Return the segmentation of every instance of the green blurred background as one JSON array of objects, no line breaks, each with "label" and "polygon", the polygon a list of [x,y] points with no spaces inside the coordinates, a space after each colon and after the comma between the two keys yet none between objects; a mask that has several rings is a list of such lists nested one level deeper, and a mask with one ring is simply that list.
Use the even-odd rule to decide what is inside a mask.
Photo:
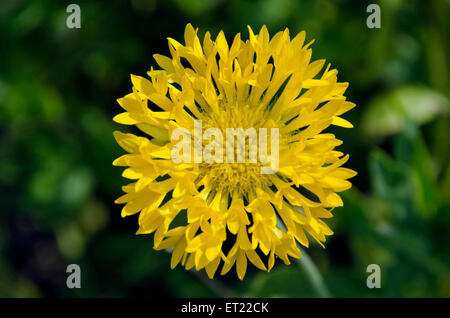
[{"label": "green blurred background", "polygon": [[[448,38],[449,1],[392,0],[376,1],[381,7],[381,29],[368,29],[366,7],[372,1],[278,0],[255,1],[245,0],[171,0],[73,1],[81,6],[81,29],[66,28],[68,1],[22,1],[4,0],[0,7],[0,297],[206,297],[213,296],[316,297],[316,293],[302,268],[294,264],[287,266],[280,263],[269,273],[251,269],[241,283],[234,272],[211,281],[179,267],[170,271],[170,255],[152,250],[152,236],[135,236],[137,217],[120,218],[120,207],[113,204],[126,181],[121,176],[121,169],[112,166],[112,160],[123,153],[112,137],[113,130],[126,130],[113,122],[111,118],[121,110],[115,100],[131,91],[130,74],[144,75],[154,63],[152,53],[169,54],[166,36],[182,41],[186,22],[198,27],[201,37],[209,29],[215,36],[222,28],[229,38],[239,31],[247,39],[247,24],[257,31],[265,23],[271,35],[289,26],[292,35],[306,29],[307,40],[316,39],[313,49],[313,59],[326,58],[339,72],[339,79],[350,83],[346,96],[358,106],[343,117],[354,123],[355,129],[332,128],[344,144],[339,148],[351,156],[346,166],[360,172],[353,180],[354,187],[343,195],[345,207],[335,210],[335,217],[328,222],[335,232],[323,249],[315,243],[308,250],[332,295],[339,297],[450,297],[450,147]],[[72,263],[81,265],[82,288],[71,290],[66,287],[66,266]],[[381,289],[367,289],[366,266],[379,263],[382,273]]]}]

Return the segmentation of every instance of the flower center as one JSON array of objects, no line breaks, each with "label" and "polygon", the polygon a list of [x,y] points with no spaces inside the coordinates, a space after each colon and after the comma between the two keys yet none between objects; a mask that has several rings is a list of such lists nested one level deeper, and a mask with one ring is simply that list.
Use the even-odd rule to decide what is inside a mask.
[{"label": "flower center", "polygon": [[222,164],[201,164],[200,167],[201,173],[208,181],[208,186],[213,189],[218,193],[226,193],[230,194],[237,193],[246,196],[251,193],[254,193],[256,188],[268,188],[270,184],[268,176],[260,173],[260,164],[238,163],[224,163]]},{"label": "flower center", "polygon": [[[255,193],[256,188],[268,189],[271,183],[268,174],[261,174],[261,166],[266,164],[259,161],[255,162],[251,162],[250,157],[252,155],[258,158],[259,146],[267,147],[258,143],[259,136],[255,137],[258,147],[251,152],[250,136],[246,135],[240,140],[244,140],[245,162],[240,162],[236,161],[239,150],[238,137],[232,137],[234,141],[230,146],[227,134],[227,128],[237,129],[241,128],[243,132],[252,127],[258,135],[260,128],[266,128],[267,118],[267,114],[262,107],[252,107],[246,103],[242,105],[227,105],[219,106],[219,111],[206,113],[203,122],[204,129],[213,128],[218,128],[224,137],[227,136],[223,151],[224,160],[227,154],[227,147],[233,147],[234,162],[228,162],[225,160],[221,163],[203,163],[199,164],[200,174],[207,182],[209,188],[216,193],[229,194],[238,193],[246,197]],[[269,139],[270,132],[270,128],[267,137]]]}]

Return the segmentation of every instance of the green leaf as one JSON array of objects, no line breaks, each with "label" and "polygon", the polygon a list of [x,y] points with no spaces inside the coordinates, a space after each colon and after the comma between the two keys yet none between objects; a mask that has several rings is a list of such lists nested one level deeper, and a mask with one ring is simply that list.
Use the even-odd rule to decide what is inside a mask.
[{"label": "green leaf", "polygon": [[401,162],[396,161],[391,158],[385,153],[379,149],[372,152],[369,159],[369,169],[371,177],[372,188],[375,194],[390,203],[391,213],[398,219],[403,219],[407,216],[409,209],[413,191],[410,182],[408,167]]},{"label": "green leaf", "polygon": [[426,87],[409,85],[397,88],[387,93],[377,97],[370,102],[362,117],[362,126],[366,134],[371,138],[378,139],[395,134],[403,130],[408,122],[413,122],[420,125],[430,121],[439,115],[447,115],[449,112],[449,102],[447,98],[434,90]]},{"label": "green leaf", "polygon": [[413,200],[416,210],[420,212],[423,216],[431,216],[435,214],[439,203],[438,192],[438,188],[435,170],[433,161],[424,140],[418,131],[414,131],[412,135],[407,133],[397,136],[395,140],[394,151],[397,160],[408,165],[411,183],[413,187],[414,194],[411,199]]}]

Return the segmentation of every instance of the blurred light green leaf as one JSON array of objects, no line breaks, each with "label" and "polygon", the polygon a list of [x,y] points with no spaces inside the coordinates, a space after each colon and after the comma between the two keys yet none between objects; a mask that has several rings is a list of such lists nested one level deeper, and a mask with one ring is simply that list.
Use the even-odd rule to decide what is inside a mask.
[{"label": "blurred light green leaf", "polygon": [[72,168],[72,169],[62,182],[61,187],[61,197],[62,203],[68,206],[75,207],[80,206],[84,202],[85,202],[91,192],[93,185],[93,180],[91,172],[85,167]]},{"label": "blurred light green leaf", "polygon": [[407,122],[410,121],[420,125],[425,123],[440,115],[448,116],[449,110],[449,101],[445,96],[432,89],[426,87],[409,85],[397,88],[387,93],[378,96],[369,103],[362,117],[362,121],[361,125],[368,136],[377,139],[398,133],[403,130]]}]

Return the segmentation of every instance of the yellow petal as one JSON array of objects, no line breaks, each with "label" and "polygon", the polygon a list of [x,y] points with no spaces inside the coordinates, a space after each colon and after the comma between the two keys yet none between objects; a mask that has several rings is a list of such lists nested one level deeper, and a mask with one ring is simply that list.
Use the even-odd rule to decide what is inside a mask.
[{"label": "yellow petal", "polygon": [[114,121],[120,124],[131,125],[137,124],[138,123],[135,119],[130,116],[130,113],[126,112],[124,112],[117,115],[113,118]]},{"label": "yellow petal", "polygon": [[334,116],[333,119],[332,124],[338,126],[346,128],[353,128],[353,125],[351,123],[344,119],[340,117]]},{"label": "yellow petal", "polygon": [[244,251],[240,250],[237,255],[236,266],[237,275],[241,281],[244,278],[247,266],[247,259]]}]

